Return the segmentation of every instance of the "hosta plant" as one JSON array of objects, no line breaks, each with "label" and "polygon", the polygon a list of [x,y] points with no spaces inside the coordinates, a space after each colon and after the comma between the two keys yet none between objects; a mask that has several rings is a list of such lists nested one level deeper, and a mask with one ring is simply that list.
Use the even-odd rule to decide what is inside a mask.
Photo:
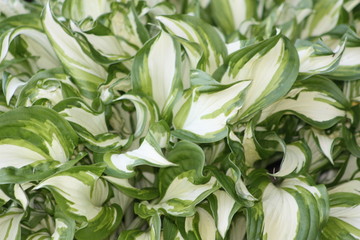
[{"label": "hosta plant", "polygon": [[50,239],[73,240],[161,240],[249,240],[264,239],[271,240],[360,239],[360,0],[69,0],[0,0],[0,240],[41,240]]}]

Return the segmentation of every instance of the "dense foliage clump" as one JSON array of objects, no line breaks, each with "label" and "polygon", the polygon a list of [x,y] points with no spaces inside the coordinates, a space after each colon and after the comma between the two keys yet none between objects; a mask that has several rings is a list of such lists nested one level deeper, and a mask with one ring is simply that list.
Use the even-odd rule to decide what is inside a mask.
[{"label": "dense foliage clump", "polygon": [[107,240],[150,239],[179,240],[184,239],[223,240],[360,239],[360,8],[360,0],[56,0],[44,1],[0,0],[0,240],[18,239]]}]

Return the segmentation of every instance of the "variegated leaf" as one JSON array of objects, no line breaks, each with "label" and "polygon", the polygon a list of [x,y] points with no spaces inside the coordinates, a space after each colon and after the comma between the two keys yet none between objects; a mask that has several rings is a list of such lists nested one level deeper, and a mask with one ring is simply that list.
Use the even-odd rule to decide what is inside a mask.
[{"label": "variegated leaf", "polygon": [[55,213],[55,227],[54,231],[51,236],[51,240],[73,239],[74,238],[76,225],[75,220],[65,215],[64,213],[59,210],[58,209]]},{"label": "variegated leaf", "polygon": [[114,177],[110,176],[104,176],[104,180],[105,179],[127,195],[134,198],[142,200],[149,200],[153,199],[158,196],[158,192],[157,189],[153,188],[148,188],[140,189],[135,187],[131,184],[129,179],[119,178]]},{"label": "variegated leaf", "polygon": [[225,191],[219,190],[215,192],[214,192],[212,196],[208,198],[212,212],[212,216],[214,216],[217,228],[222,238],[225,238],[227,232],[229,228],[233,218],[234,214],[240,209],[240,205],[227,193]]},{"label": "variegated leaf", "polygon": [[149,222],[149,228],[147,231],[139,230],[140,229],[124,231],[121,232],[119,238],[118,236],[118,240],[125,240],[129,239],[134,240],[151,240],[155,239],[159,240],[162,239],[161,236],[161,220],[159,214],[155,214],[150,217]]},{"label": "variegated leaf", "polygon": [[130,101],[134,106],[136,110],[136,117],[137,121],[136,124],[134,123],[130,123],[135,125],[134,130],[133,136],[136,138],[144,137],[147,134],[151,124],[157,121],[158,121],[159,115],[158,109],[152,101],[151,101],[147,98],[139,95],[129,94],[125,94],[120,97],[113,100],[113,102],[128,101]]},{"label": "variegated leaf", "polygon": [[124,45],[124,50],[126,45],[126,51],[131,51],[131,56],[135,55],[135,50],[136,50],[143,46],[144,43],[150,38],[147,30],[139,18],[141,17],[137,13],[132,1],[128,1],[127,5],[120,3],[112,3],[112,11],[109,17],[109,27],[114,35],[126,41]]},{"label": "variegated leaf", "polygon": [[306,122],[315,127],[323,129],[332,126],[341,119],[343,119],[347,117],[352,118],[349,112],[347,112],[349,104],[341,92],[335,84],[327,79],[323,78],[313,78],[300,82],[283,98],[263,110],[259,122],[263,121],[271,115],[294,114]]},{"label": "variegated leaf", "polygon": [[342,54],[344,53],[345,47],[345,42],[338,46],[334,51],[334,52],[329,49],[320,42],[313,44],[309,42],[303,41],[297,41],[297,49],[300,61],[300,67],[299,72],[300,74],[309,75],[321,74],[330,72],[334,71],[337,67],[342,58]]},{"label": "variegated leaf", "polygon": [[72,0],[65,0],[62,7],[62,13],[64,16],[69,18],[73,20],[79,21],[84,19],[88,17],[95,19],[101,15],[107,12],[110,12],[110,1],[106,0],[94,0],[90,2],[89,2],[85,0],[76,0],[78,1]]},{"label": "variegated leaf", "polygon": [[320,234],[319,230],[322,225],[326,223],[328,216],[329,206],[327,193],[325,187],[321,185],[313,186],[303,177],[285,179],[278,187],[271,183],[266,177],[262,177],[264,173],[254,171],[252,177],[251,190],[256,191],[258,195],[254,195],[262,200],[252,208],[247,209],[247,231],[249,239],[265,238],[269,240],[276,239],[280,240],[295,239],[314,239],[318,238]]},{"label": "variegated leaf", "polygon": [[216,23],[226,34],[230,34],[235,31],[239,29],[242,22],[255,16],[255,9],[256,5],[254,1],[244,0],[237,1],[235,0],[211,0],[210,4],[213,16]]},{"label": "variegated leaf", "polygon": [[2,63],[7,55],[10,49],[10,45],[19,35],[27,44],[26,50],[33,56],[39,57],[35,62],[38,69],[33,69],[33,71],[40,69],[48,69],[56,67],[59,65],[59,61],[50,43],[45,34],[37,29],[29,27],[16,27],[18,28],[13,28],[3,33],[0,37],[0,63]]},{"label": "variegated leaf", "polygon": [[232,122],[240,121],[262,109],[274,102],[286,94],[294,82],[298,73],[299,66],[299,62],[296,50],[287,39],[280,34],[262,42],[243,48],[229,56],[225,71],[216,73],[224,84],[234,83],[232,82],[247,80],[251,82],[249,89],[246,94],[244,104]]},{"label": "variegated leaf", "polygon": [[323,152],[320,148],[318,142],[315,138],[315,136],[312,130],[310,129],[306,129],[302,131],[301,132],[301,136],[304,140],[310,149],[311,151],[311,162],[309,166],[309,172],[316,172],[324,166],[329,163],[329,160],[324,156]]},{"label": "variegated leaf", "polygon": [[360,81],[358,80],[354,80],[356,81],[348,81],[344,83],[344,87],[343,90],[344,94],[349,101],[353,104],[359,103],[360,101]]},{"label": "variegated leaf", "polygon": [[21,209],[16,207],[10,207],[8,210],[0,215],[0,235],[1,239],[7,240],[20,239],[21,237],[21,229],[20,222],[25,212]]},{"label": "variegated leaf", "polygon": [[331,78],[343,80],[355,80],[359,79],[360,75],[360,62],[357,57],[360,52],[360,47],[358,47],[359,45],[355,46],[352,46],[346,47],[344,51],[340,60],[339,65],[334,71],[328,74]]},{"label": "variegated leaf", "polygon": [[80,99],[70,98],[71,99],[66,99],[58,103],[53,109],[57,111],[61,115],[69,122],[70,122],[76,131],[79,136],[86,141],[88,147],[97,152],[102,152],[122,146],[128,143],[129,139],[121,139],[118,135],[109,133],[107,125],[105,119],[105,112],[96,112]]},{"label": "variegated leaf", "polygon": [[183,141],[176,144],[166,157],[171,162],[178,165],[165,168],[159,170],[159,178],[163,180],[159,182],[159,187],[160,197],[158,201],[154,202],[142,202],[138,207],[138,214],[144,217],[155,212],[167,213],[176,216],[189,216],[193,214],[195,206],[219,187],[215,178],[204,177],[202,172],[204,167],[205,157],[203,152],[200,147],[195,144],[190,142]]},{"label": "variegated leaf", "polygon": [[82,48],[80,44],[74,36],[70,32],[70,31],[57,20],[56,20],[51,11],[49,3],[47,4],[43,14],[42,19],[44,30],[50,41],[56,53],[65,69],[74,79],[75,83],[86,97],[93,98],[96,96],[98,86],[106,80],[108,74],[102,66],[89,57],[87,53]]},{"label": "variegated leaf", "polygon": [[335,132],[330,135],[326,135],[325,133],[315,129],[313,129],[313,133],[316,141],[319,147],[319,148],[322,152],[329,160],[332,164],[334,163],[332,155],[333,155],[333,149],[336,144],[338,144],[339,140],[338,142],[339,133],[337,132]]},{"label": "variegated leaf", "polygon": [[[183,93],[182,98],[178,101],[173,110],[174,115],[173,122],[175,130],[173,134],[178,137],[196,142],[214,142],[224,138],[227,134],[226,124],[229,119],[231,119],[242,106],[244,100],[244,96],[249,87],[250,81],[241,81],[225,85],[220,84],[215,82],[208,85],[196,86]],[[197,78],[199,72],[194,72],[191,78]]]},{"label": "variegated leaf", "polygon": [[[231,161],[232,157],[230,154],[230,157],[226,157],[223,162],[227,167],[226,174],[225,174],[213,166],[207,166],[206,169],[210,171],[212,175],[216,178],[219,183],[229,196],[239,204],[243,206],[247,206],[249,207],[253,205],[253,201],[256,200],[249,191],[243,180],[242,175],[240,169]],[[236,155],[234,152],[232,154]]]},{"label": "variegated leaf", "polygon": [[353,180],[339,185],[329,190],[330,208],[330,216],[328,221],[322,231],[322,239],[330,240],[351,239],[360,239],[360,198],[359,194],[360,190],[360,180]]},{"label": "variegated leaf", "polygon": [[356,175],[359,175],[360,169],[359,171],[360,167],[358,162],[358,158],[353,155],[348,156],[348,157],[338,173],[338,175],[336,176],[339,182],[342,182],[351,180],[356,178]]},{"label": "variegated leaf", "polygon": [[[123,153],[118,154],[109,152],[105,153],[104,160],[108,166],[110,171],[116,176],[123,178],[127,178],[131,177],[135,174],[134,167],[141,165],[147,165],[157,167],[167,167],[176,165],[165,158],[161,150],[162,147],[165,147],[165,140],[169,138],[169,130],[165,122],[159,122],[153,124],[150,129],[145,139],[137,149]],[[126,184],[126,187],[129,187],[129,184]],[[120,181],[120,186],[122,185]]]},{"label": "variegated leaf", "polygon": [[163,31],[154,38],[146,43],[142,49],[137,54],[134,59],[134,63],[132,69],[132,83],[134,91],[137,91],[145,94],[153,99],[156,103],[163,116],[171,114],[172,105],[182,91],[181,72],[181,66],[180,45],[170,35]]},{"label": "variegated leaf", "polygon": [[245,161],[246,165],[250,167],[253,167],[254,163],[259,160],[261,159],[260,153],[259,152],[257,148],[258,144],[256,139],[255,136],[253,123],[248,123],[245,129],[244,134],[242,141],[236,136],[234,132],[230,132],[229,137],[229,141],[237,142],[241,144],[242,144],[244,153]]},{"label": "variegated leaf", "polygon": [[9,17],[14,15],[25,14],[29,12],[29,9],[27,9],[26,4],[26,3],[20,0],[4,0],[0,2],[0,13],[4,14],[4,15]]},{"label": "variegated leaf", "polygon": [[194,214],[195,206],[203,200],[218,188],[217,180],[213,177],[207,181],[201,184],[194,184],[192,175],[194,175],[194,171],[188,171],[181,174],[176,177],[171,183],[166,190],[165,194],[160,201],[156,203],[142,202],[139,204],[136,211],[139,216],[145,217],[152,214],[156,212],[169,214],[175,216],[190,216]]},{"label": "variegated leaf", "polygon": [[333,29],[336,25],[340,16],[342,4],[343,4],[343,0],[320,0],[315,2],[314,9],[314,13],[307,19],[305,27],[302,31],[301,36],[303,38],[314,36],[319,36]]},{"label": "variegated leaf", "polygon": [[[185,220],[185,230],[188,235],[189,240],[193,235],[197,236],[201,239],[215,240],[216,238],[216,222],[214,218],[210,213],[209,211],[204,208],[200,207],[196,207],[196,214],[193,216],[187,217]],[[194,235],[191,234],[194,233]]]},{"label": "variegated leaf", "polygon": [[24,106],[28,107],[46,101],[46,104],[53,106],[63,100],[67,98],[74,97],[79,97],[81,96],[77,87],[71,82],[70,77],[64,73],[62,69],[58,68],[42,71],[41,71],[34,75],[26,82],[18,96],[16,106]]},{"label": "variegated leaf", "polygon": [[90,236],[93,239],[102,239],[113,232],[118,225],[122,216],[122,210],[117,206],[108,206],[104,205],[110,193],[107,182],[99,178],[104,169],[98,166],[78,166],[56,174],[49,177],[38,184],[35,189],[45,188],[51,191],[60,209],[74,220],[87,223],[75,233],[77,239],[89,239]]},{"label": "variegated leaf", "polygon": [[302,141],[298,141],[287,145],[286,146],[283,159],[280,168],[278,172],[271,174],[272,176],[277,177],[287,177],[297,175],[301,173],[306,171],[310,163],[311,157],[311,151],[307,145],[303,142]]},{"label": "variegated leaf", "polygon": [[[2,178],[1,182],[22,182],[26,179],[33,179],[42,178],[42,175],[61,164],[63,164],[68,161],[73,152],[73,150],[77,143],[77,138],[76,134],[67,121],[66,121],[54,111],[44,107],[35,106],[28,108],[20,108],[0,115],[0,158],[7,161],[2,160],[0,165]],[[42,170],[37,173],[33,172],[33,167],[42,166]],[[17,177],[13,175],[13,171],[19,171]]]},{"label": "variegated leaf", "polygon": [[11,99],[14,95],[18,95],[18,93],[23,87],[26,83],[27,77],[26,75],[13,76],[5,72],[4,73],[2,78],[3,90],[5,96],[7,105],[10,105],[10,101]]},{"label": "variegated leaf", "polygon": [[192,42],[199,44],[203,52],[202,58],[198,63],[198,68],[202,70],[211,74],[220,66],[224,63],[224,59],[226,54],[226,47],[219,34],[212,26],[204,22],[198,18],[192,16],[180,15],[174,15],[172,16],[161,16],[157,17],[157,21],[158,19],[164,27],[170,34],[186,40]]},{"label": "variegated leaf", "polygon": [[[73,23],[71,25],[71,29],[75,32],[81,34],[78,36],[83,36],[84,40],[88,41],[91,52],[93,57],[96,58],[99,63],[107,64],[116,63],[120,61],[125,61],[135,55],[138,48],[130,44],[125,40],[119,37],[109,33],[109,35],[103,35],[97,34],[95,29],[88,30],[86,29],[83,30],[79,27]],[[81,23],[86,27],[88,27],[86,23]],[[93,24],[96,26],[97,21]],[[110,32],[110,28],[106,30]]]}]

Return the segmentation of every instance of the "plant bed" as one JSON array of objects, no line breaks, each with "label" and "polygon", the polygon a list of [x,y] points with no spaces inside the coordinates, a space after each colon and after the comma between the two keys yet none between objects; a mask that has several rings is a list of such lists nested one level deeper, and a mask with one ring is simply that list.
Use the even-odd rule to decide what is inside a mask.
[{"label": "plant bed", "polygon": [[356,0],[256,1],[206,0],[137,0],[60,0],[42,1],[0,0],[0,239],[125,240],[131,239],[172,240],[190,239],[221,240],[360,239],[360,121],[360,2]]}]

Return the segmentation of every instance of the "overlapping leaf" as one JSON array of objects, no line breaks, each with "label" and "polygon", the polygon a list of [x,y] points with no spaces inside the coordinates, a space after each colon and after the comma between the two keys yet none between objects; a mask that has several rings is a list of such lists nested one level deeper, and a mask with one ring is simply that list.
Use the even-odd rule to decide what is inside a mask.
[{"label": "overlapping leaf", "polygon": [[92,1],[58,0],[47,1],[0,0],[0,239],[100,239],[199,240],[286,239],[360,239],[359,227],[360,106],[359,39],[360,27],[359,0],[291,0],[287,1],[213,0],[171,1],[159,0],[134,1],[96,0]]},{"label": "overlapping leaf", "polygon": [[[0,137],[2,182],[22,182],[26,179],[41,179],[46,172],[56,167],[60,164],[66,163],[70,158],[77,143],[77,138],[76,134],[67,121],[60,116],[54,111],[44,107],[34,106],[30,108],[21,108],[5,113],[0,116]],[[21,176],[21,174],[27,174],[27,176]],[[37,167],[40,170],[36,171]]]},{"label": "overlapping leaf", "polygon": [[280,34],[269,39],[254,45],[251,45],[231,54],[226,67],[222,74],[219,70],[221,82],[227,84],[243,80],[250,80],[251,84],[244,100],[244,105],[240,110],[235,119],[239,121],[261,109],[267,106],[281,97],[288,91],[294,82],[298,73],[299,63],[298,57],[296,51],[287,39]]},{"label": "overlapping leaf", "polygon": [[[267,179],[261,176],[262,172],[254,173],[258,176],[252,185],[259,196],[254,195],[262,200],[253,207],[247,210],[247,218],[248,222],[247,229],[248,237],[254,239],[258,238],[277,239],[314,239],[318,238],[320,234],[318,230],[327,220],[329,210],[327,193],[323,185],[313,186],[307,182],[304,177],[292,178],[286,179],[277,187]],[[260,187],[260,191],[255,189]],[[287,228],[282,227],[286,224]]]},{"label": "overlapping leaf", "polygon": [[48,4],[43,13],[42,19],[44,30],[52,45],[54,50],[68,73],[72,76],[84,95],[87,97],[91,98],[95,97],[96,93],[97,87],[106,80],[108,74],[103,67],[92,59],[83,49],[75,37],[64,27],[63,27],[59,21],[55,19]]}]

